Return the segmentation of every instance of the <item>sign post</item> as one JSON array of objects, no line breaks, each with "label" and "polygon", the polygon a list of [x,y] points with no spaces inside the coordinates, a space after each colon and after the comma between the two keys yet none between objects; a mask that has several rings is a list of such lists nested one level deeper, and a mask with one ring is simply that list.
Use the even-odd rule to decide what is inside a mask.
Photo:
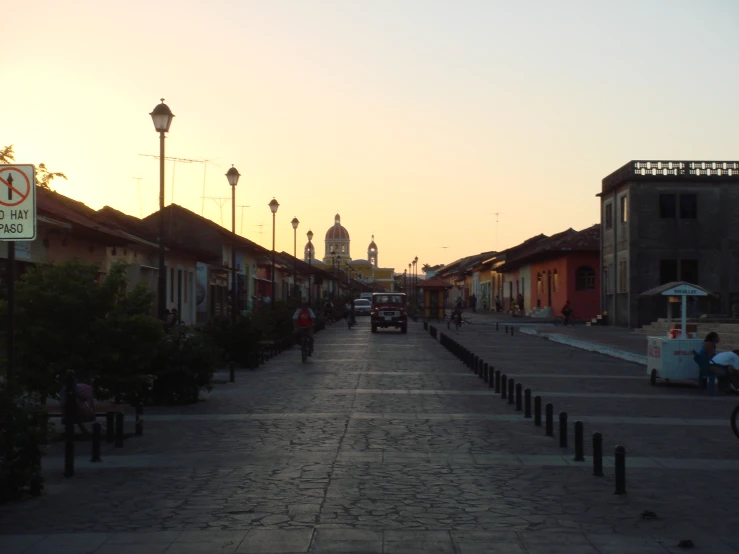
[{"label": "sign post", "polygon": [[8,318],[7,357],[7,388],[10,396],[12,389],[12,382],[14,370],[15,352],[14,346],[15,304],[15,241],[33,241],[36,237],[36,200],[35,169],[33,165],[26,164],[0,165],[0,241],[7,242]]}]

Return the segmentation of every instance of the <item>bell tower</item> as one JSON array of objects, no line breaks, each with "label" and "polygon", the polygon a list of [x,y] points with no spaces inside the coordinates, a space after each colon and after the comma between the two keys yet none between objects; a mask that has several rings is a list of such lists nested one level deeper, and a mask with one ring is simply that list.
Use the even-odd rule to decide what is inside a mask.
[{"label": "bell tower", "polygon": [[374,235],[372,235],[372,240],[368,247],[367,258],[369,262],[374,268],[378,268],[378,249],[376,244],[374,240]]}]

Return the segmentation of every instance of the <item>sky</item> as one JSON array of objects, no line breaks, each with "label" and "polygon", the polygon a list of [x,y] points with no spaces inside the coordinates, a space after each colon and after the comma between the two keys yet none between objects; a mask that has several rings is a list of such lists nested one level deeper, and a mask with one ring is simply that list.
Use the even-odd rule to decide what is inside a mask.
[{"label": "sky", "polygon": [[275,219],[277,249],[292,253],[294,236],[290,221],[298,217],[298,253],[312,229],[318,257],[324,256],[323,238],[338,211],[352,239],[352,257],[363,258],[374,233],[381,265],[401,272],[416,255],[420,265],[447,263],[466,255],[507,248],[537,234],[584,228],[599,222],[598,194],[602,178],[633,159],[739,160],[739,71],[739,36],[735,31],[739,2],[728,0],[571,1],[303,0],[130,0],[124,3],[107,0],[25,0],[3,6],[0,146],[14,144],[17,163],[41,163],[68,176],[68,181],[55,181],[52,188],[97,209],[109,205],[132,215],[147,215],[158,209],[159,161],[159,142],[149,114],[162,97],[176,115],[166,141],[166,155],[199,162],[166,162],[166,199],[231,228],[231,191],[224,174],[232,163],[242,175],[237,188],[236,232],[269,248],[272,238],[271,198],[281,203]]}]

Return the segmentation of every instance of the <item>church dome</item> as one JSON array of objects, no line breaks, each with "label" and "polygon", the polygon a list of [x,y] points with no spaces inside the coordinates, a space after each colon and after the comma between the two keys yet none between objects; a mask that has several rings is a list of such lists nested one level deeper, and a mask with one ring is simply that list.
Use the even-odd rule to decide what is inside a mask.
[{"label": "church dome", "polygon": [[329,228],[324,239],[329,240],[349,240],[349,234],[347,230],[341,225],[340,220],[340,215],[336,214],[335,218],[335,222],[333,226]]}]

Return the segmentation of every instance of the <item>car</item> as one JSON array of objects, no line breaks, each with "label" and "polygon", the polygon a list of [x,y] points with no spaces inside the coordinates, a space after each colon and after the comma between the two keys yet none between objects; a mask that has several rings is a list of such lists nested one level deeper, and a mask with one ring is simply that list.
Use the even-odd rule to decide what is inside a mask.
[{"label": "car", "polygon": [[378,328],[385,328],[392,327],[400,329],[401,333],[407,333],[407,322],[408,318],[406,308],[406,295],[403,293],[389,293],[374,293],[372,298],[371,323],[371,329],[372,333],[376,333]]},{"label": "car", "polygon": [[371,302],[366,299],[361,298],[353,300],[355,315],[370,315],[371,311]]}]

